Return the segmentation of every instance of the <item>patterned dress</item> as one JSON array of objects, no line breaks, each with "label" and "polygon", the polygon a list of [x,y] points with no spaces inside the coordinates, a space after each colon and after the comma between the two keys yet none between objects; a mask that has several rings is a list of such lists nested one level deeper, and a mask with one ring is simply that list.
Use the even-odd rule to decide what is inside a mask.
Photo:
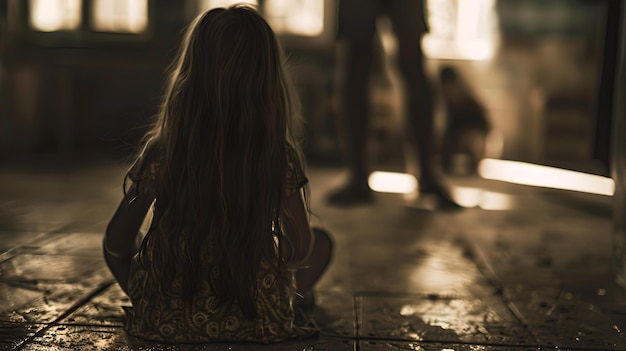
[{"label": "patterned dress", "polygon": [[[279,284],[280,280],[267,262],[262,262],[257,273],[257,294],[255,303],[259,316],[251,321],[245,317],[236,303],[222,305],[214,295],[207,279],[200,282],[198,291],[192,298],[190,303],[186,303],[176,291],[180,291],[180,280],[175,280],[172,289],[162,285],[150,264],[153,253],[148,249],[140,255],[135,255],[131,264],[131,270],[128,285],[128,292],[133,308],[127,308],[126,330],[130,335],[159,342],[176,343],[239,342],[270,343],[313,336],[317,331],[313,328],[297,325],[293,305],[294,289],[281,289]],[[286,188],[287,193],[298,191],[308,182],[294,151],[290,149],[288,153],[288,164]],[[150,161],[159,152],[151,151],[144,154],[147,158],[136,163],[129,173],[129,178],[135,182],[148,179],[153,176],[158,163]],[[291,282],[294,288],[293,272],[289,272],[287,277],[283,277],[283,281]],[[211,265],[211,248],[207,248],[206,264]]]}]

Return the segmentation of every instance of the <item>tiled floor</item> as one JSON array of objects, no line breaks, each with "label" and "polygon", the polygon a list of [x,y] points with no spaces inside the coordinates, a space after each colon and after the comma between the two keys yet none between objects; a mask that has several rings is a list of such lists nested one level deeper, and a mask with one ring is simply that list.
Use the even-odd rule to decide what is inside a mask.
[{"label": "tiled floor", "polygon": [[[129,303],[102,262],[100,247],[103,230],[120,197],[124,165],[110,162],[94,162],[51,167],[26,165],[0,169],[0,350],[362,350],[484,351],[569,350],[626,350],[626,292],[613,283],[611,268],[611,220],[610,199],[475,180],[470,183],[507,199],[508,209],[490,210],[479,208],[427,210],[421,201],[408,201],[398,195],[378,194],[373,205],[350,208],[334,208],[324,205],[323,196],[342,181],[343,173],[338,169],[312,167],[309,171],[315,225],[325,226],[333,235],[337,246],[332,266],[317,288],[317,306],[308,318],[320,329],[320,338],[277,345],[156,345],[127,336],[123,330],[123,306]],[[467,180],[451,183],[467,185]]]}]

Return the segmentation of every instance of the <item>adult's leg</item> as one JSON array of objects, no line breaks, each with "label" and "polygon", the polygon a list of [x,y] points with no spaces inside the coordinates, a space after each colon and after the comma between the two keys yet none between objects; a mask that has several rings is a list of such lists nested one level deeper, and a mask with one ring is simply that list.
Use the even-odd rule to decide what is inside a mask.
[{"label": "adult's leg", "polygon": [[367,137],[370,117],[369,78],[373,60],[373,40],[376,28],[377,0],[341,0],[339,8],[339,38],[345,49],[345,59],[342,69],[343,76],[342,107],[341,119],[343,136],[345,141],[346,162],[349,169],[349,180],[347,185],[330,196],[329,201],[336,204],[355,202],[369,198],[369,189],[367,185],[368,168],[367,163]]},{"label": "adult's leg", "polygon": [[389,13],[398,43],[398,63],[406,88],[406,118],[409,135],[417,149],[419,161],[419,168],[420,192],[431,192],[437,189],[434,176],[433,161],[434,150],[433,145],[433,93],[431,85],[425,72],[423,54],[420,43],[422,34],[426,31],[426,25],[424,19],[422,1],[412,0],[391,0]]}]

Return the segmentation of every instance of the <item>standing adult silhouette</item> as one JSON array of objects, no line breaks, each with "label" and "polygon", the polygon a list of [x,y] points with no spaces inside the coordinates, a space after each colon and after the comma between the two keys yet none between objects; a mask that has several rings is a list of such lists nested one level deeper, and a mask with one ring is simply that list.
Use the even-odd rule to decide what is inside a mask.
[{"label": "standing adult silhouette", "polygon": [[417,150],[419,161],[419,172],[418,176],[420,193],[441,193],[434,176],[432,161],[433,105],[433,92],[424,70],[424,61],[420,41],[427,28],[424,16],[424,5],[422,0],[339,0],[338,31],[338,38],[346,50],[345,64],[343,68],[344,82],[342,101],[343,110],[341,114],[346,148],[346,160],[349,171],[349,182],[330,194],[327,200],[332,205],[350,205],[372,201],[372,194],[367,181],[369,170],[367,155],[367,138],[370,116],[369,82],[374,53],[374,40],[376,33],[376,21],[379,16],[388,16],[398,44],[397,63],[406,88],[406,125],[409,131],[409,136]]}]

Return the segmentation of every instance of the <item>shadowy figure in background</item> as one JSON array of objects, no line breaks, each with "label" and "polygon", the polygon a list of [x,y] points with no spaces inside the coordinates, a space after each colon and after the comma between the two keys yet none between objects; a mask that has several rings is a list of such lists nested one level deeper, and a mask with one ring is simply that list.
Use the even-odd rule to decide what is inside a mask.
[{"label": "shadowy figure in background", "polygon": [[477,172],[478,163],[485,156],[486,138],[491,128],[484,108],[473,94],[470,88],[455,69],[450,66],[444,66],[440,71],[439,75],[446,112],[446,126],[441,145],[441,158],[443,170],[448,174],[461,175],[471,175]]},{"label": "shadowy figure in background", "polygon": [[420,41],[422,35],[427,29],[423,13],[424,9],[422,1],[416,0],[339,0],[338,37],[346,47],[346,62],[343,68],[344,82],[342,103],[344,128],[347,151],[347,162],[349,169],[349,179],[347,184],[329,195],[328,202],[334,205],[349,205],[369,202],[372,198],[371,190],[368,185],[367,137],[370,118],[369,84],[374,52],[374,39],[376,32],[376,18],[385,14],[390,19],[398,45],[398,62],[401,75],[405,82],[406,93],[406,118],[410,136],[418,151],[419,163],[419,185],[420,193],[435,193],[441,195],[441,191],[435,179],[432,162],[433,124],[433,96],[432,89],[424,71]]},{"label": "shadowy figure in background", "polygon": [[[244,5],[210,10],[196,18],[188,29],[171,73],[160,112],[152,130],[148,133],[143,150],[126,176],[132,182],[107,228],[103,244],[105,259],[117,281],[130,298],[132,305],[127,311],[126,330],[132,335],[159,342],[196,343],[217,341],[270,343],[313,335],[317,331],[297,324],[293,305],[304,307],[313,303],[312,289],[330,262],[333,243],[328,234],[319,228],[310,229],[307,197],[303,189],[307,183],[292,125],[296,116],[293,109],[292,90],[283,67],[283,56],[275,35],[266,22],[255,10]],[[138,248],[135,244],[140,227],[153,203],[153,215],[149,230]]]}]

